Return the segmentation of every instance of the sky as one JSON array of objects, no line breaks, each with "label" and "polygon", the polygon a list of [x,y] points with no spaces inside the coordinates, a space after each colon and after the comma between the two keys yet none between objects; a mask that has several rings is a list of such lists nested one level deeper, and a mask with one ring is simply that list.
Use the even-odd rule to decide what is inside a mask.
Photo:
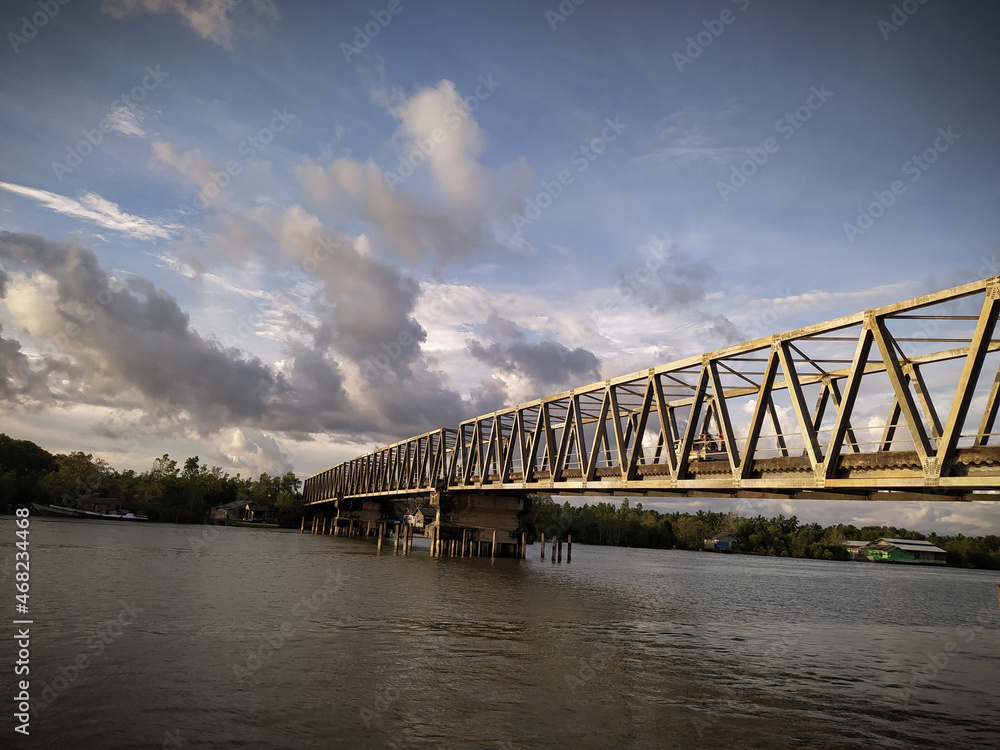
[{"label": "sky", "polygon": [[[519,402],[737,343],[999,274],[1000,48],[995,44],[1000,7],[987,0],[816,3],[754,0],[662,3],[580,1],[465,3],[424,0],[318,3],[249,0],[7,0],[0,13],[0,430],[57,452],[85,450],[121,469],[145,470],[164,452],[251,476],[291,470],[304,477],[376,447]],[[894,524],[940,533],[998,533],[1000,511],[988,504],[747,501],[656,501],[645,507],[796,514],[805,521]]]}]

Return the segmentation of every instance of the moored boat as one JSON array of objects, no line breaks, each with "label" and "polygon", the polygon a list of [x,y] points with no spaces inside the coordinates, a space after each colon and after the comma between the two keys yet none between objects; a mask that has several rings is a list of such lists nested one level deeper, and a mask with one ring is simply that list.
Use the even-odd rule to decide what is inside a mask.
[{"label": "moored boat", "polygon": [[81,517],[82,512],[76,509],[63,506],[50,505],[35,502],[31,502],[31,506],[39,513],[43,516],[50,517],[69,517],[76,518]]},{"label": "moored boat", "polygon": [[62,506],[50,505],[32,501],[31,506],[43,516],[50,517],[73,518],[84,518],[100,520],[148,521],[147,516],[120,509],[106,511],[102,512],[88,511]]}]

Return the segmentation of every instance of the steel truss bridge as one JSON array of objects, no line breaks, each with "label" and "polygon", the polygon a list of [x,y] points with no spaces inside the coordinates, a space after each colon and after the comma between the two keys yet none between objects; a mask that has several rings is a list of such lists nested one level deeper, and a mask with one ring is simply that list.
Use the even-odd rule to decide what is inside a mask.
[{"label": "steel truss bridge", "polygon": [[308,478],[304,484],[305,503],[315,511],[346,501],[429,500],[446,495],[496,497],[552,493],[896,500],[999,500],[1000,493],[1000,445],[991,443],[1000,400],[1000,344],[995,333],[1000,301],[1000,276],[732,346],[514,406],[374,450]]}]

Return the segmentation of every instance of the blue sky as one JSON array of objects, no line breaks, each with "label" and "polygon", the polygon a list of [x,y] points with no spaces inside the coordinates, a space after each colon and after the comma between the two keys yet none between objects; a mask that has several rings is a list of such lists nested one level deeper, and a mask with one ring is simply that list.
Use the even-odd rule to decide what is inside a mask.
[{"label": "blue sky", "polygon": [[[120,468],[146,469],[164,451],[248,474],[291,469],[304,476],[370,448],[529,398],[998,273],[999,64],[994,34],[1000,12],[992,2],[817,3],[746,0],[692,3],[512,2],[279,3],[265,0],[40,0],[5,3],[0,13],[0,126],[0,356],[4,431],[58,452],[85,448]],[[992,507],[928,505],[886,508],[812,504],[798,514],[811,520],[901,520],[923,529],[1000,530],[1000,517]],[[860,213],[896,184],[890,206],[872,221]],[[789,509],[775,501],[749,510]]]}]

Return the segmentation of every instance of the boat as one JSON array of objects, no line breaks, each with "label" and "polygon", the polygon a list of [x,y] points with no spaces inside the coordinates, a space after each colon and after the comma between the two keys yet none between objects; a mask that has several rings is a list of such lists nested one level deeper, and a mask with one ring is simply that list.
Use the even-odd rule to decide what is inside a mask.
[{"label": "boat", "polygon": [[100,512],[92,511],[80,511],[81,516],[85,518],[103,520],[132,521],[149,521],[148,516],[133,513],[132,511],[121,509]]},{"label": "boat", "polygon": [[245,519],[237,520],[231,519],[227,521],[227,525],[237,527],[262,528],[271,528],[275,529],[279,528],[279,523],[266,523],[261,520],[253,520]]},{"label": "boat", "polygon": [[61,517],[65,518],[69,517],[76,518],[81,517],[82,512],[76,509],[63,506],[49,505],[35,502],[31,502],[31,506],[41,515],[47,517]]},{"label": "boat", "polygon": [[32,502],[31,506],[43,516],[50,517],[73,518],[83,518],[101,520],[142,521],[149,521],[147,516],[120,509],[101,512],[80,510],[81,509]]}]

